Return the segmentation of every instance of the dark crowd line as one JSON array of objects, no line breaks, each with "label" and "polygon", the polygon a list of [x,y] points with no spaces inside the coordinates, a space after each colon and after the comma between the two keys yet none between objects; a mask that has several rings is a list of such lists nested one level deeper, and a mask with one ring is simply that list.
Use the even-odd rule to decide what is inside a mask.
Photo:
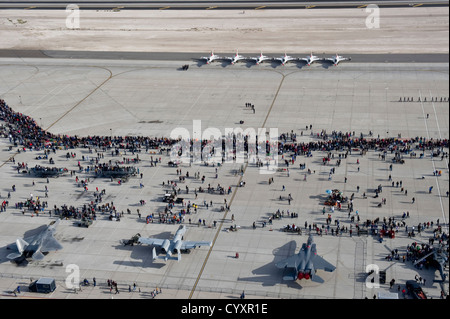
[{"label": "dark crowd line", "polygon": [[[150,149],[169,148],[181,140],[161,137],[125,136],[91,136],[83,137],[60,134],[56,135],[42,129],[31,117],[11,109],[4,100],[0,99],[0,119],[6,123],[4,128],[0,130],[0,134],[6,137],[16,146],[21,146],[23,150],[32,149],[36,150],[61,148],[70,149],[81,147],[86,148],[95,147],[103,149],[112,148],[134,151],[143,148]],[[330,133],[323,131],[313,134],[312,125],[306,128],[311,130],[311,135],[317,140],[306,142],[297,142],[297,133],[287,133],[279,135],[278,144],[279,153],[292,152],[296,155],[306,155],[312,151],[338,151],[347,150],[351,155],[352,150],[357,149],[361,152],[369,150],[388,150],[407,154],[416,150],[422,151],[449,148],[448,139],[437,139],[421,137],[404,138],[394,137],[382,138],[373,136],[372,132],[365,138],[362,133],[358,136],[353,132],[340,132],[334,131]],[[248,150],[249,143],[244,136],[245,146],[244,150]],[[207,145],[209,141],[202,141],[202,148]],[[233,136],[233,146],[237,143],[236,136]]]}]

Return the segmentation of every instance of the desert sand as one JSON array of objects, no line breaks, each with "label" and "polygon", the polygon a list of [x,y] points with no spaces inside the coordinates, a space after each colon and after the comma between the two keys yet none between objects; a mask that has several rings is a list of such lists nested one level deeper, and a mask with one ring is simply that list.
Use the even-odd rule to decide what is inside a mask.
[{"label": "desert sand", "polygon": [[257,52],[261,51],[297,53],[302,52],[332,53],[341,52],[364,53],[448,53],[449,43],[449,11],[444,8],[380,8],[380,28],[368,28],[365,23],[370,13],[364,9],[262,10],[80,10],[80,29],[68,29],[66,25],[67,13],[63,10],[0,10],[0,49],[104,51],[193,52],[206,52],[213,50],[220,52]]}]

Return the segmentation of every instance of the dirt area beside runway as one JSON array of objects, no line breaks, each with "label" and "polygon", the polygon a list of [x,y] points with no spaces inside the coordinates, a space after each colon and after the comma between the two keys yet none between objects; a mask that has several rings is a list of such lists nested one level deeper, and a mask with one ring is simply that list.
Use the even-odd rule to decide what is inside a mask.
[{"label": "dirt area beside runway", "polygon": [[222,52],[233,52],[238,49],[242,52],[276,52],[303,53],[307,52],[322,53],[350,52],[355,53],[449,53],[449,13],[447,9],[430,7],[426,8],[380,8],[380,28],[367,29],[366,20],[371,13],[363,9],[262,10],[125,10],[121,11],[103,10],[80,10],[80,30],[69,30],[66,25],[67,13],[63,10],[0,10],[0,49],[30,50],[133,51],[166,52],[200,52],[214,50]]}]

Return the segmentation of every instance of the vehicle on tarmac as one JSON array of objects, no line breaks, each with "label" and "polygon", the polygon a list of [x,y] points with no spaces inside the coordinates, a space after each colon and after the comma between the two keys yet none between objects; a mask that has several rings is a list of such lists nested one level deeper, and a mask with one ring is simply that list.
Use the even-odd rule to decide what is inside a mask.
[{"label": "vehicle on tarmac", "polygon": [[406,287],[407,289],[409,294],[415,299],[427,299],[427,297],[423,291],[420,285],[420,284],[413,280],[410,280],[406,282]]}]

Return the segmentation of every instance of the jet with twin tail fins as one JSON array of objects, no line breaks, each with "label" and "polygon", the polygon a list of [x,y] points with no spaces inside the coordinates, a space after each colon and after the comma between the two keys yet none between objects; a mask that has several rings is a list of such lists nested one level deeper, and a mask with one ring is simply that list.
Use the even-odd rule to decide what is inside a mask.
[{"label": "jet with twin tail fins", "polygon": [[303,244],[298,254],[296,254],[280,262],[276,263],[276,267],[280,269],[284,269],[283,280],[292,281],[304,279],[323,284],[324,280],[316,274],[316,270],[324,270],[328,272],[332,272],[337,268],[321,257],[317,255],[316,244],[314,243],[312,235],[310,235],[307,242]]},{"label": "jet with twin tail fins", "polygon": [[25,238],[17,238],[15,245],[16,252],[8,254],[7,258],[16,262],[16,263],[20,263],[30,258],[36,261],[42,260],[47,253],[53,251],[61,250],[63,247],[54,237],[55,230],[60,221],[59,219],[52,222],[42,231],[32,236]]},{"label": "jet with twin tail fins", "polygon": [[[138,244],[145,244],[153,246],[152,254],[153,260],[158,259],[169,260],[181,260],[181,251],[188,251],[191,249],[195,249],[196,247],[205,246],[211,247],[213,242],[201,241],[184,241],[183,236],[187,230],[185,225],[180,226],[172,240],[165,239],[151,238],[144,238],[140,237],[138,240]],[[157,256],[155,246],[160,247],[166,255],[164,256]],[[172,257],[173,253],[177,253],[177,257]]]}]

